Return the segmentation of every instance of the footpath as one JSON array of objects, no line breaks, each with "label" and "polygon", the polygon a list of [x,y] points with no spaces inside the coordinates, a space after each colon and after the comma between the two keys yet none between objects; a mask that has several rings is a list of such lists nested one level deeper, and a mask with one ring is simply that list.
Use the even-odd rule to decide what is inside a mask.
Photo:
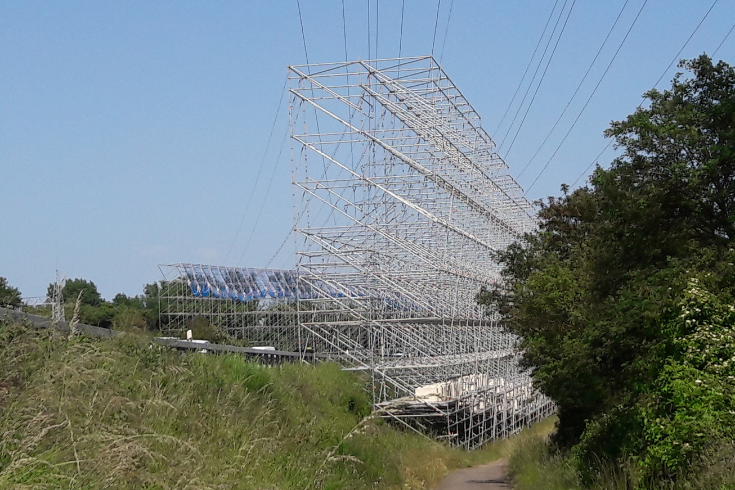
[{"label": "footpath", "polygon": [[496,461],[483,465],[457,470],[447,475],[437,490],[503,490],[513,489],[507,477],[507,471],[508,463],[507,459],[501,459]]}]

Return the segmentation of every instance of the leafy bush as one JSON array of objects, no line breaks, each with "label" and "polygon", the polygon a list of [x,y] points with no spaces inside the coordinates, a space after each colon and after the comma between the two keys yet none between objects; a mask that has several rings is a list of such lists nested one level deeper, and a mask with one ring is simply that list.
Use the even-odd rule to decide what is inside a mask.
[{"label": "leafy bush", "polygon": [[715,64],[706,55],[681,65],[693,73],[688,80],[678,75],[669,91],[649,91],[650,107],[640,108],[624,121],[614,122],[608,132],[625,151],[606,171],[598,167],[591,180],[591,185],[549,200],[542,204],[540,231],[528,237],[526,245],[515,244],[497,256],[504,265],[505,288],[480,293],[478,300],[504,315],[510,330],[522,337],[523,364],[532,370],[535,385],[558,403],[559,426],[553,440],[560,448],[571,448],[584,481],[589,483],[602,466],[616,464],[643,486],[684,480],[706,446],[735,438],[733,375],[734,348],[732,306],[735,302],[735,108],[735,69],[722,62]]}]

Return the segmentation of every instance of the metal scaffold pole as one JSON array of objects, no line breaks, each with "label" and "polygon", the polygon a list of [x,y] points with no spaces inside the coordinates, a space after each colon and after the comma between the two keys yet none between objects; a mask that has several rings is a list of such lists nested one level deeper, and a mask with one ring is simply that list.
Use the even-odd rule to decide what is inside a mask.
[{"label": "metal scaffold pole", "polygon": [[162,291],[161,318],[173,333],[203,320],[255,346],[273,346],[283,350],[319,353],[343,364],[346,369],[366,371],[370,376],[375,409],[384,416],[471,450],[492,439],[505,437],[554,411],[553,403],[532,388],[530,377],[518,367],[517,339],[505,331],[499,318],[480,307],[475,300],[479,290],[501,284],[500,267],[493,255],[536,229],[535,211],[497,153],[493,139],[482,128],[480,116],[431,56],[293,66],[289,67],[291,135],[295,143],[293,168],[296,270],[274,270],[182,264],[168,266]]}]

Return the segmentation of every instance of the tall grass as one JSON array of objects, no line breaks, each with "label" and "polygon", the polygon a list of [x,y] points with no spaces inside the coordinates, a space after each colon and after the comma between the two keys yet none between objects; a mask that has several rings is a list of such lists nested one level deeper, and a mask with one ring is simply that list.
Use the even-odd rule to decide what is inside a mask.
[{"label": "tall grass", "polygon": [[371,416],[366,380],[333,364],[264,367],[235,355],[223,356],[184,354],[157,346],[142,334],[127,333],[112,341],[98,341],[79,336],[68,336],[0,322],[0,488],[138,488],[267,489],[350,488],[421,489],[434,487],[449,470],[486,462],[510,453],[510,442],[497,443],[479,451],[468,452],[454,449],[411,432],[404,432]]},{"label": "tall grass", "polygon": [[631,461],[612,463],[601,463],[589,484],[584,485],[580,479],[573,458],[569,453],[561,452],[550,445],[547,434],[525,431],[515,441],[509,463],[509,472],[516,490],[615,490],[645,489],[684,490],[735,490],[735,443],[728,441],[713,442],[707,450],[696,458],[693,466],[688,472],[679,474],[675,479],[664,481],[643,481],[638,476],[635,464]]}]

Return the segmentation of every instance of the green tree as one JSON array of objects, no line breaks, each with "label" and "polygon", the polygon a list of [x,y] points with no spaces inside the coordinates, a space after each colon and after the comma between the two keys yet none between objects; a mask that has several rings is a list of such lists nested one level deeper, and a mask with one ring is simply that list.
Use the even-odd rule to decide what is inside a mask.
[{"label": "green tree", "polygon": [[16,288],[9,285],[7,279],[4,277],[0,277],[0,307],[5,307],[9,306],[14,307],[20,307],[22,303],[21,295],[20,291]]},{"label": "green tree", "polygon": [[[728,413],[735,410],[735,398],[706,398],[695,385],[697,365],[686,358],[698,334],[693,322],[681,322],[692,281],[700,281],[714,304],[733,305],[735,217],[735,72],[729,65],[702,57],[682,64],[693,76],[677,75],[670,90],[647,92],[651,107],[640,108],[625,120],[613,123],[607,133],[624,151],[607,170],[596,168],[589,186],[541,203],[541,228],[523,246],[516,244],[497,255],[504,266],[505,288],[481,292],[477,300],[503,313],[510,330],[519,335],[524,352],[523,364],[532,370],[535,385],[554,399],[559,407],[559,423],[555,441],[563,447],[573,447],[583,471],[601,459],[637,458],[647,478],[670,478],[687,465],[701,444],[692,434],[709,434],[712,438],[735,437]],[[734,385],[732,374],[708,373],[716,378],[724,394]],[[720,324],[719,336],[728,329],[729,318],[717,313],[710,322]],[[713,349],[714,337],[697,347]],[[666,427],[665,435],[657,434],[655,427]],[[676,451],[676,446],[690,448],[689,452]]]},{"label": "green tree", "polygon": [[[62,291],[62,295],[65,303],[71,302],[75,302],[79,296],[80,292],[82,292],[80,304],[95,307],[99,306],[104,302],[96,286],[92,281],[88,281],[84,279],[77,278],[66,282]],[[47,298],[49,299],[53,297],[54,284],[52,282],[47,289]]]},{"label": "green tree", "polygon": [[137,296],[130,297],[123,293],[117,293],[112,300],[112,304],[119,307],[125,306],[133,308],[139,309],[143,308],[143,306],[141,298]]}]

